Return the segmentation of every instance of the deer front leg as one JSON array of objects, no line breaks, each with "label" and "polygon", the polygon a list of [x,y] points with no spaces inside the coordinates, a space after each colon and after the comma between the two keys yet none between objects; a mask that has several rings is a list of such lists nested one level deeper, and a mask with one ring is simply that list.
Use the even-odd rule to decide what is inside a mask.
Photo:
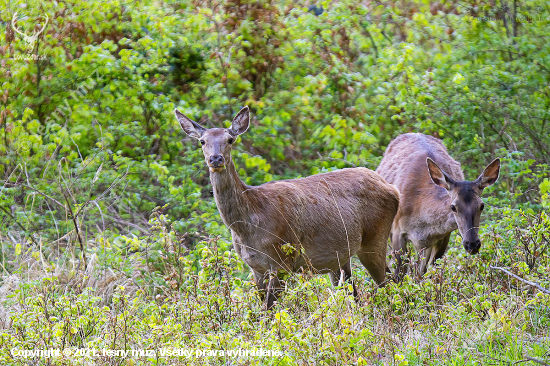
[{"label": "deer front leg", "polygon": [[264,274],[261,273],[254,270],[252,270],[253,272],[254,281],[255,281],[261,301],[264,302],[265,300],[266,295],[267,283],[269,279],[269,277]]},{"label": "deer front leg", "polygon": [[418,271],[420,276],[422,276],[426,273],[428,265],[432,265],[436,252],[435,248],[433,246],[429,246],[424,249],[423,254],[420,260],[420,266]]},{"label": "deer front leg", "polygon": [[335,272],[329,272],[329,276],[333,286],[335,287],[340,286],[344,284],[343,282],[347,282],[348,281],[352,284],[354,297],[357,302],[359,301],[358,293],[354,282],[351,278],[352,274],[350,263],[349,262],[342,266],[339,271]]},{"label": "deer front leg", "polygon": [[443,257],[448,246],[451,234],[449,232],[449,234],[442,239],[442,240],[437,243],[436,248],[435,256],[434,257],[434,261]]},{"label": "deer front leg", "polygon": [[267,310],[271,309],[274,303],[277,299],[282,289],[281,281],[279,279],[276,273],[270,272],[261,273],[253,270],[253,274],[255,282],[257,286],[261,301],[265,303]]},{"label": "deer front leg", "polygon": [[278,299],[279,295],[282,291],[282,287],[281,282],[277,276],[276,273],[272,274],[269,280],[267,288],[266,305],[267,310],[270,310],[272,307],[274,302]]}]

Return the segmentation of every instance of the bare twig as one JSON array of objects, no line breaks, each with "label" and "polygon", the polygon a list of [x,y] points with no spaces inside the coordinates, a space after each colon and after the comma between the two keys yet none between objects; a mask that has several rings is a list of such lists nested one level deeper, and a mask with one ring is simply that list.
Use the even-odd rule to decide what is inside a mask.
[{"label": "bare twig", "polygon": [[502,365],[503,364],[511,365],[511,363],[512,362],[508,361],[498,358],[492,357],[483,353],[480,352],[476,350],[474,351],[479,355],[477,356],[482,356],[486,358],[488,358],[495,361],[499,361]]},{"label": "bare twig", "polygon": [[[78,222],[78,217],[73,211],[65,190],[61,185],[59,178],[58,181],[58,185],[61,192],[62,193],[66,203],[66,209],[68,212],[68,217],[73,223],[82,254],[82,258],[84,262],[84,268],[87,268],[87,260],[86,253],[80,232]],[[67,190],[73,199],[74,201],[74,198],[71,193],[69,188],[60,171],[60,176],[65,183]],[[80,266],[80,259],[79,264]],[[80,213],[80,211],[77,212]]]},{"label": "bare twig", "polygon": [[549,364],[541,360],[528,356],[527,355],[526,359],[532,361],[541,365],[548,366],[550,366]]},{"label": "bare twig", "polygon": [[550,294],[550,290],[546,289],[542,287],[538,284],[534,282],[526,280],[516,275],[501,267],[489,266],[492,269],[498,270],[502,271],[511,276],[523,282],[535,287],[541,291],[542,292],[548,294]]},{"label": "bare twig", "polygon": [[109,219],[113,220],[116,223],[123,225],[129,226],[136,229],[145,234],[150,234],[149,230],[145,228],[143,228],[138,225],[134,223],[128,222],[114,217],[107,215],[103,215]]}]

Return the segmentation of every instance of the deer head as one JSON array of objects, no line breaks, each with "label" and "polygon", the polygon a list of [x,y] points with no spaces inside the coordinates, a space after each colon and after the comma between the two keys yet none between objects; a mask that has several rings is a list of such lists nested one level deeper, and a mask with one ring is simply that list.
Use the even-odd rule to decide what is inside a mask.
[{"label": "deer head", "polygon": [[455,218],[460,233],[463,239],[462,243],[466,251],[471,254],[477,254],[481,246],[481,242],[478,235],[481,213],[485,206],[481,198],[482,193],[485,188],[495,183],[499,176],[500,164],[500,159],[496,159],[488,165],[477,179],[473,181],[455,181],[446,173],[431,159],[427,157],[427,163],[431,179],[437,185],[446,189],[451,199],[450,209]]},{"label": "deer head", "polygon": [[245,106],[234,118],[231,127],[227,128],[215,128],[207,129],[203,127],[183,114],[179,110],[175,109],[176,116],[183,130],[190,136],[200,141],[206,162],[211,172],[221,172],[231,160],[231,148],[237,137],[245,132],[248,128],[250,119],[248,106]]}]

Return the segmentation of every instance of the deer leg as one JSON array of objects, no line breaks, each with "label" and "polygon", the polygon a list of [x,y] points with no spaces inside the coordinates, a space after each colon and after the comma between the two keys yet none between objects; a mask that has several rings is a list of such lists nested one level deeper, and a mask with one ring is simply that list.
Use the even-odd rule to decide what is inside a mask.
[{"label": "deer leg", "polygon": [[428,264],[430,264],[433,262],[433,258],[435,255],[435,249],[433,246],[429,246],[424,249],[423,255],[421,259],[420,260],[419,275],[422,276],[426,273]]},{"label": "deer leg", "polygon": [[273,275],[269,280],[267,287],[266,306],[267,310],[270,310],[272,308],[273,304],[277,299],[279,295],[282,292],[282,288],[281,283],[279,279],[276,275]]},{"label": "deer leg", "polygon": [[360,301],[359,300],[357,289],[354,282],[352,278],[352,273],[351,266],[350,262],[348,262],[340,269],[343,271],[344,275],[344,281],[348,281],[351,283],[353,290],[353,295],[356,302]]},{"label": "deer leg", "polygon": [[352,285],[353,289],[353,295],[356,301],[360,300],[359,299],[357,289],[354,282],[351,278],[352,274],[350,262],[349,262],[342,266],[339,271],[341,273],[335,272],[329,272],[329,276],[333,286],[336,287],[341,285],[340,280],[341,278],[345,282],[349,281]]},{"label": "deer leg", "polygon": [[434,261],[438,259],[442,258],[445,253],[449,242],[451,233],[450,235],[450,233],[445,237],[437,244],[436,249],[434,260]]},{"label": "deer leg", "polygon": [[258,291],[259,297],[260,295],[260,299],[263,303],[265,301],[267,285],[268,276],[259,272],[252,270],[253,272],[254,281],[255,281]]},{"label": "deer leg", "polygon": [[340,276],[338,276],[338,272],[334,272],[332,271],[328,273],[329,275],[330,280],[333,286],[333,287],[337,287],[339,283],[339,280]]},{"label": "deer leg", "polygon": [[450,237],[450,233],[442,239],[431,246],[426,248],[424,251],[419,270],[419,273],[421,276],[425,274],[429,265],[433,265],[435,261],[443,256],[447,248]]},{"label": "deer leg", "polygon": [[448,245],[450,237],[450,233],[448,235],[436,243],[432,246],[425,249],[424,251],[424,255],[421,262],[419,273],[421,276],[425,274],[429,265],[433,265],[436,260],[440,258],[444,255]]}]

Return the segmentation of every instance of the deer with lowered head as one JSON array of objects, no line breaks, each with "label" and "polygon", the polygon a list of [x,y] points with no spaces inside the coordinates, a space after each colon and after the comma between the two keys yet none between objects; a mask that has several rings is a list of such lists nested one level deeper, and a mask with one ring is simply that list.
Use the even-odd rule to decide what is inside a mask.
[{"label": "deer with lowered head", "polygon": [[[304,178],[270,182],[257,186],[247,186],[239,177],[231,156],[231,150],[238,136],[246,132],[249,126],[250,113],[248,107],[244,107],[234,118],[229,128],[204,128],[176,109],[175,114],[182,128],[187,134],[200,142],[209,171],[215,199],[221,218],[231,232],[234,250],[251,269],[256,284],[267,308],[271,308],[282,288],[279,276],[283,271],[296,272],[308,268],[321,273],[328,273],[334,286],[341,280],[349,280],[351,276],[350,259],[356,254],[376,283],[381,284],[385,277],[387,240],[399,202],[399,192],[374,172],[365,168],[350,168],[319,174]],[[352,281],[354,293],[357,300],[357,291]],[[288,250],[288,244],[297,250]]]},{"label": "deer with lowered head", "polygon": [[451,233],[457,229],[462,237],[462,243],[466,251],[472,255],[477,254],[481,246],[479,235],[480,217],[485,205],[481,198],[483,190],[494,183],[498,179],[501,161],[497,158],[490,163],[475,181],[465,181],[460,164],[449,155],[441,140],[431,136],[417,133],[408,133],[399,136],[389,144],[380,165],[376,171],[387,181],[397,187],[401,195],[400,206],[392,227],[391,242],[393,249],[397,252],[397,274],[401,266],[400,253],[405,252],[409,240],[422,257],[419,268],[420,275],[426,272],[427,266],[443,256],[447,248]]}]

